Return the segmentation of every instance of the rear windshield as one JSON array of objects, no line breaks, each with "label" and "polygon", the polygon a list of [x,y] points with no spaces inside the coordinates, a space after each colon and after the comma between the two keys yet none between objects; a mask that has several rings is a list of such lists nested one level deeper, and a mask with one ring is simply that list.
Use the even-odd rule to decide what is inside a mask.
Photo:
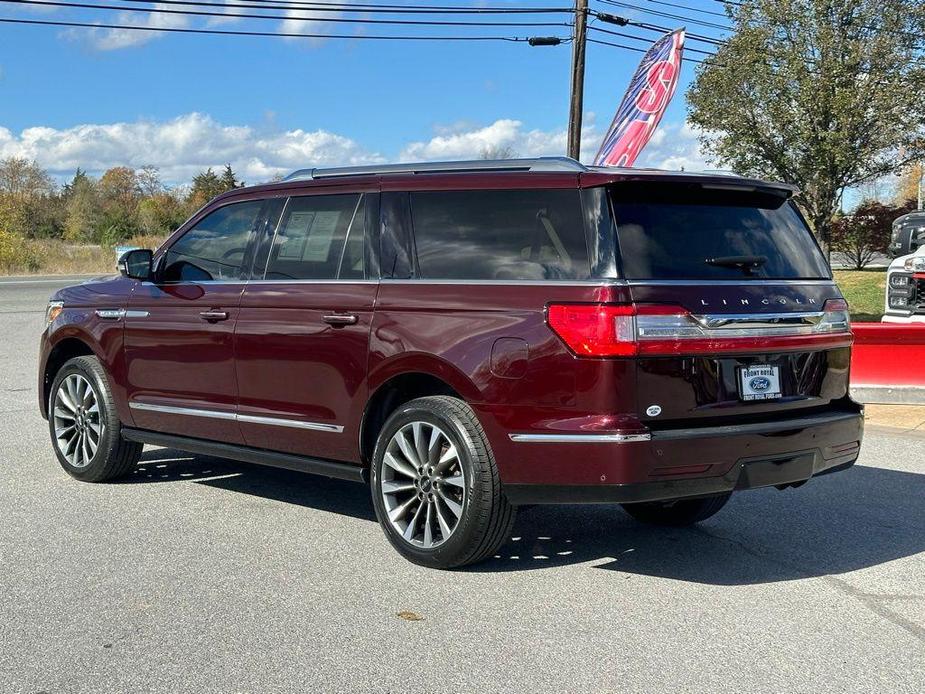
[{"label": "rear windshield", "polygon": [[825,259],[815,243],[810,231],[792,203],[775,193],[755,191],[716,190],[689,184],[621,184],[611,188],[624,276],[629,279],[828,279],[830,275]]}]

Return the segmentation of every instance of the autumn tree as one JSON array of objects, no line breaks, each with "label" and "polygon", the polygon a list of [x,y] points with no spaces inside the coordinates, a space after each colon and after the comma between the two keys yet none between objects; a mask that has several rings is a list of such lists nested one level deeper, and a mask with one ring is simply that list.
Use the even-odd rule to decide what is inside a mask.
[{"label": "autumn tree", "polygon": [[53,182],[48,174],[35,161],[17,157],[8,157],[0,161],[0,228],[8,232],[28,237],[47,235],[42,232],[46,225],[54,221],[43,212],[48,211],[48,205],[55,191]]},{"label": "autumn tree", "polygon": [[922,159],[925,152],[925,63],[921,39],[925,25],[925,6],[918,0],[753,0],[725,5],[735,32],[699,70],[688,94],[689,121],[702,131],[702,145],[721,165],[745,174],[781,180],[798,186],[803,192],[798,200],[823,245],[829,243],[831,226],[844,190],[898,170],[908,162]]},{"label": "autumn tree", "polygon": [[838,215],[833,221],[831,232],[831,247],[833,251],[841,252],[854,268],[860,270],[869,264],[877,255],[886,253],[890,240],[892,223],[895,219],[911,210],[909,205],[898,207],[884,204],[875,200],[867,200],[862,202],[851,215]]}]

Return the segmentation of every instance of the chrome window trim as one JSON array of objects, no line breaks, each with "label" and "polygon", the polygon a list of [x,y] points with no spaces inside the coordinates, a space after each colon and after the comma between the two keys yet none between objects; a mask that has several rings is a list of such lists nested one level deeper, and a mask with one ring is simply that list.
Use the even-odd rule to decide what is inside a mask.
[{"label": "chrome window trim", "polygon": [[742,287],[783,285],[787,286],[824,285],[835,285],[834,279],[750,279],[743,277],[738,279],[707,279],[703,280],[689,279],[662,279],[641,280],[637,279],[625,281],[630,286],[737,286]]},{"label": "chrome window trim", "polygon": [[271,417],[252,415],[244,415],[233,412],[155,404],[139,402],[130,402],[129,406],[133,409],[171,414],[183,415],[276,426],[281,426],[334,433],[343,433],[344,426]]},{"label": "chrome window trim", "polygon": [[544,433],[540,434],[513,433],[508,436],[514,442],[541,443],[620,443],[643,442],[651,440],[651,434],[548,434]]},{"label": "chrome window trim", "polygon": [[424,284],[457,285],[502,286],[543,286],[552,287],[575,286],[590,287],[619,286],[626,285],[625,281],[608,279],[594,280],[477,280],[455,279],[437,279],[419,278],[403,279],[381,278],[381,283],[398,284]]}]

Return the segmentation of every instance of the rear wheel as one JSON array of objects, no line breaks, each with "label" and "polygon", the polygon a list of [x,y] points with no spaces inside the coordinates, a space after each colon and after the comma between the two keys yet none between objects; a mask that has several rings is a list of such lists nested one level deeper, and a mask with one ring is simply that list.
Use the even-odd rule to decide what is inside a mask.
[{"label": "rear wheel", "polygon": [[707,519],[720,511],[730,498],[731,494],[727,493],[710,497],[624,504],[622,506],[626,512],[638,521],[661,526],[685,526],[694,524]]},{"label": "rear wheel", "polygon": [[483,430],[471,408],[458,398],[434,396],[414,400],[402,406],[388,419],[379,435],[373,457],[371,487],[376,514],[389,541],[405,557],[414,563],[437,568],[454,568],[481,561],[493,555],[508,538],[514,518],[514,510],[502,493],[497,468]]},{"label": "rear wheel", "polygon": [[49,426],[53,447],[60,464],[70,475],[82,481],[99,482],[118,478],[128,473],[136,464],[143,448],[141,444],[127,441],[121,437],[121,424],[117,415],[105,372],[95,357],[82,356],[71,359],[63,365],[54,379],[49,396]]}]

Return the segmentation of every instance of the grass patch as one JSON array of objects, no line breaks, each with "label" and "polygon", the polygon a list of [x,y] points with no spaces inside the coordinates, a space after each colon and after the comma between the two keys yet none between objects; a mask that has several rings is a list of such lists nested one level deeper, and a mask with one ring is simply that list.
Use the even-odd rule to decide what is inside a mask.
[{"label": "grass patch", "polygon": [[852,319],[856,321],[879,321],[883,314],[886,286],[886,268],[872,268],[863,270],[835,270],[833,274],[838,285],[849,304]]},{"label": "grass patch", "polygon": [[[114,248],[108,246],[86,245],[70,243],[59,240],[49,239],[30,240],[0,232],[0,275],[57,274],[114,274],[116,270],[116,261]],[[164,239],[159,237],[138,237],[127,240],[121,245],[155,249]]]}]

